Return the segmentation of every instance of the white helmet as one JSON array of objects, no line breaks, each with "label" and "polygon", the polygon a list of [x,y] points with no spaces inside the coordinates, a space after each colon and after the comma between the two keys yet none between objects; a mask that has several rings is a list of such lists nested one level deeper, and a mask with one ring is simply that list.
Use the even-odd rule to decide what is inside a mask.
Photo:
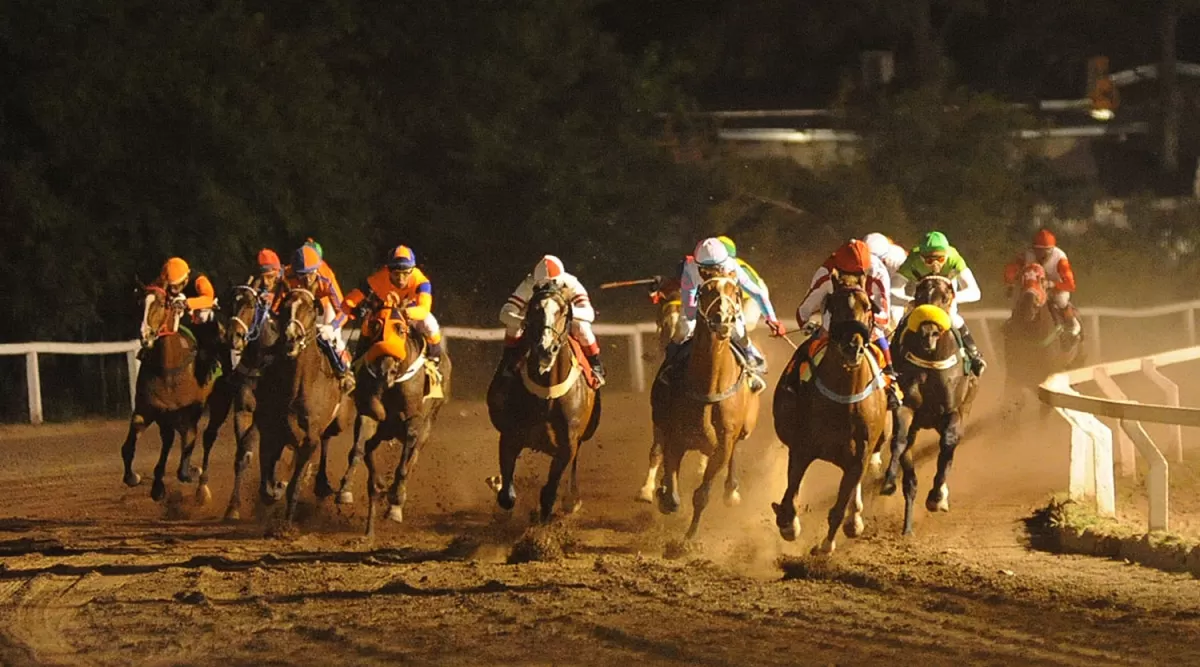
[{"label": "white helmet", "polygon": [[872,256],[880,260],[891,271],[897,270],[907,258],[905,251],[886,236],[877,232],[866,234],[864,240]]},{"label": "white helmet", "polygon": [[533,271],[533,276],[536,282],[540,283],[555,279],[566,273],[561,260],[555,256],[551,255],[546,255],[538,262]]},{"label": "white helmet", "polygon": [[698,244],[694,253],[694,258],[697,264],[701,266],[718,266],[724,264],[730,257],[727,247],[717,238],[707,238]]}]

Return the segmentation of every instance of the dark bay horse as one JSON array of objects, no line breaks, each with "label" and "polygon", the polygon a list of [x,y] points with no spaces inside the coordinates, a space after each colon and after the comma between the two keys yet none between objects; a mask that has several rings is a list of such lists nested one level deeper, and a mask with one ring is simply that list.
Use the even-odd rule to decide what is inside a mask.
[{"label": "dark bay horse", "polygon": [[552,283],[536,288],[528,304],[519,345],[522,352],[522,359],[517,378],[507,377],[498,369],[488,389],[487,402],[492,425],[500,432],[499,453],[500,477],[490,479],[489,484],[496,490],[498,505],[509,511],[515,506],[516,495],[513,483],[517,458],[523,449],[530,448],[552,456],[548,479],[540,494],[540,515],[543,522],[550,521],[557,498],[560,481],[567,468],[572,468],[569,489],[562,506],[569,512],[577,510],[580,504],[577,476],[579,446],[594,435],[601,413],[600,393],[585,382],[569,333],[572,315],[570,303],[561,289]]},{"label": "dark bay horse", "polygon": [[[376,459],[378,446],[399,441],[401,451],[388,494],[390,506],[387,517],[398,523],[403,520],[403,508],[407,495],[407,482],[422,448],[429,438],[438,413],[448,396],[451,370],[451,358],[444,351],[436,371],[431,370],[424,355],[423,339],[419,333],[414,336],[402,309],[383,308],[378,316],[379,328],[394,327],[398,339],[382,339],[374,343],[356,377],[355,401],[357,415],[354,425],[354,443],[337,498],[339,504],[353,503],[352,483],[357,466],[365,459],[368,471],[369,504],[366,531],[368,538],[374,535],[375,511],[387,481]],[[436,372],[441,378],[431,377]]]},{"label": "dark bay horse", "polygon": [[[261,441],[260,470],[260,490],[268,503],[278,499],[281,486],[286,486],[287,506],[285,516],[288,523],[294,521],[300,482],[307,478],[312,455],[320,447],[321,452],[316,489],[318,497],[326,497],[334,492],[326,474],[328,440],[345,429],[354,421],[355,407],[352,398],[341,391],[339,376],[317,343],[320,304],[309,290],[296,288],[290,290],[279,306],[279,326],[282,332],[281,353],[268,367],[258,385],[256,419]],[[281,485],[275,481],[275,467],[286,448],[294,448],[293,472],[289,483]]]},{"label": "dark bay horse", "polygon": [[[162,288],[151,286],[146,288],[144,299],[144,320],[143,351],[136,383],[134,406],[127,437],[122,447],[125,485],[137,486],[142,478],[132,469],[137,439],[150,424],[158,424],[162,444],[160,456],[155,468],[151,496],[157,502],[167,495],[164,479],[167,460],[177,434],[181,437],[182,448],[177,477],[181,482],[192,482],[194,474],[190,460],[195,445],[199,423],[207,400],[212,392],[219,365],[216,355],[216,342],[221,334],[216,321],[196,326],[195,334],[179,326],[184,313],[181,302],[171,300]],[[197,497],[203,501],[211,497],[205,473],[196,489]],[[210,442],[206,442],[204,460],[206,473]]]},{"label": "dark bay horse", "polygon": [[1024,266],[1020,275],[1021,282],[1016,293],[1011,315],[1004,326],[1006,383],[1005,395],[1014,397],[1034,388],[1049,375],[1082,364],[1084,360],[1083,337],[1078,337],[1064,345],[1064,330],[1052,313],[1048,297],[1044,267],[1035,262]]},{"label": "dark bay horse", "polygon": [[699,289],[695,331],[690,344],[691,349],[679,385],[671,387],[656,381],[652,394],[655,443],[662,443],[663,461],[663,482],[656,492],[660,511],[669,514],[679,510],[678,476],[682,459],[687,451],[698,451],[707,457],[702,481],[693,494],[693,516],[686,535],[689,539],[695,536],[715,478],[722,468],[726,468],[725,499],[730,506],[740,502],[735,462],[736,444],[750,435],[758,421],[759,395],[750,389],[749,374],[735,353],[732,339],[741,309],[741,290],[736,280],[725,276],[714,276],[706,279]]},{"label": "dark bay horse", "polygon": [[896,333],[903,353],[894,360],[904,398],[893,425],[890,461],[881,492],[888,496],[896,491],[897,468],[902,466],[905,504],[904,535],[911,535],[917,482],[911,447],[918,430],[933,429],[939,433],[939,456],[934,481],[926,502],[928,511],[949,511],[949,491],[946,481],[963,428],[975,396],[978,378],[964,369],[964,353],[952,332],[949,314],[937,305],[925,304],[914,309],[907,319],[905,328]]},{"label": "dark bay horse", "polygon": [[777,436],[789,448],[788,483],[781,502],[772,504],[781,537],[794,541],[800,529],[794,500],[804,475],[812,462],[819,459],[833,463],[843,471],[837,498],[828,515],[828,534],[816,551],[830,553],[834,550],[837,530],[842,524],[847,537],[857,537],[863,531],[861,486],[871,454],[881,446],[886,435],[887,405],[884,376],[869,344],[873,319],[872,303],[865,290],[833,271],[834,291],[826,298],[826,309],[830,317],[828,343],[812,370],[814,380],[794,386],[780,382],[776,389],[774,423]]},{"label": "dark bay horse", "polygon": [[259,433],[254,420],[257,407],[256,392],[261,376],[275,354],[280,337],[276,319],[272,313],[270,301],[274,294],[263,295],[249,283],[233,287],[231,300],[233,305],[226,327],[227,346],[238,357],[238,362],[227,378],[232,398],[236,446],[234,487],[225,514],[226,521],[240,519],[241,494],[243,475],[259,446]]}]

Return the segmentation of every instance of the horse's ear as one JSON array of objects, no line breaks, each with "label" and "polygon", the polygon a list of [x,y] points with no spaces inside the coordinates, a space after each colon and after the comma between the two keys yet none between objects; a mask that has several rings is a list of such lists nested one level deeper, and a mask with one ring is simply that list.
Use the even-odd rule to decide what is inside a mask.
[{"label": "horse's ear", "polygon": [[829,275],[830,281],[836,284],[840,282],[840,272],[835,268],[830,270]]}]

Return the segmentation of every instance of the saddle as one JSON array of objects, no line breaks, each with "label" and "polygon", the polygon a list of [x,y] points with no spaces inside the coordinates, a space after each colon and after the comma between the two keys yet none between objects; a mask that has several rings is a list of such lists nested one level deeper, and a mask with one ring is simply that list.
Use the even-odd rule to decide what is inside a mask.
[{"label": "saddle", "polygon": [[[780,381],[781,385],[794,389],[798,389],[812,381],[815,370],[824,358],[830,340],[827,331],[801,342],[783,372]],[[874,360],[876,369],[883,369],[886,365],[886,358],[882,349],[872,341],[866,344]],[[885,387],[891,387],[893,379],[885,375]]]},{"label": "saddle", "polygon": [[[390,309],[383,309],[375,320],[376,326],[368,327],[375,340],[368,339],[367,352],[352,364],[355,371],[383,356],[389,356],[401,362],[407,361],[409,356],[408,345],[409,327],[398,318],[390,318]],[[425,371],[423,398],[428,399],[444,398],[444,378],[439,367],[426,356],[427,345],[423,337],[418,337],[416,354],[400,375],[388,380],[388,388],[411,379],[423,367]],[[367,372],[373,372],[369,367]]]},{"label": "saddle", "polygon": [[[677,345],[672,345],[673,351],[669,346],[667,356],[661,364],[655,379],[655,384],[670,385],[682,380],[682,376],[690,357],[692,338],[688,339]],[[749,354],[734,341],[731,346],[739,367],[747,373],[753,373],[754,365],[751,361]]]}]

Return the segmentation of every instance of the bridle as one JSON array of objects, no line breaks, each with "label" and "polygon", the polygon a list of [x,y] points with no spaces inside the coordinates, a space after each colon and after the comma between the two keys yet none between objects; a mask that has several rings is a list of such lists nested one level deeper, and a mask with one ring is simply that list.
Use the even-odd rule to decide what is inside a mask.
[{"label": "bridle", "polygon": [[716,298],[712,300],[698,312],[698,317],[703,319],[711,331],[717,332],[723,327],[733,326],[741,312],[741,301],[738,297],[725,294],[721,289],[727,284],[731,284],[738,291],[734,292],[740,297],[740,285],[732,278],[725,276],[717,276],[706,279],[700,286],[698,291],[702,296],[707,293],[716,293]]},{"label": "bridle", "polygon": [[143,322],[148,324],[151,305],[156,302],[160,304],[160,308],[170,315],[164,317],[157,330],[153,331],[148,339],[142,341],[145,347],[151,347],[159,337],[176,334],[178,330],[182,312],[175,309],[169,300],[165,289],[157,285],[150,285],[145,288],[147,293],[144,299]]},{"label": "bridle", "polygon": [[251,317],[251,321],[248,325],[240,316],[243,309],[239,307],[235,309],[236,314],[229,319],[233,325],[232,333],[236,333],[239,328],[246,342],[253,342],[261,336],[264,324],[269,316],[270,311],[260,294],[258,289],[250,285],[237,285],[233,287],[235,305],[240,304],[243,295],[249,298],[254,305],[254,312]]},{"label": "bridle", "polygon": [[[552,365],[562,347],[567,343],[569,332],[569,324],[572,315],[570,305],[557,288],[541,288],[534,293],[531,303],[537,303],[542,326],[535,340],[535,345],[543,350],[548,356],[548,367]],[[553,300],[562,310],[564,316],[548,323],[543,303],[548,300]],[[551,334],[549,344],[543,344],[547,331]],[[556,326],[561,320],[561,328]]]},{"label": "bridle", "polygon": [[289,344],[297,346],[292,351],[292,355],[297,355],[307,347],[308,343],[315,339],[316,333],[315,327],[311,332],[297,317],[297,310],[302,301],[307,303],[314,308],[314,319],[316,298],[312,291],[305,288],[291,288],[288,294],[287,300],[289,307],[289,316],[285,331]]}]

